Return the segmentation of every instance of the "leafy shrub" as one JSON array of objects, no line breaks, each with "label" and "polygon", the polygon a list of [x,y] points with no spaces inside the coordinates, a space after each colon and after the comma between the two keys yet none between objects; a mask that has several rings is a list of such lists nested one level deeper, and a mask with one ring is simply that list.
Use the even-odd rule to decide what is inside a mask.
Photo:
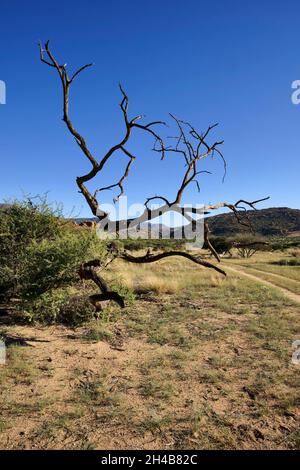
[{"label": "leafy shrub", "polygon": [[[233,241],[230,237],[220,236],[210,236],[210,241],[218,253],[224,253],[228,252],[232,249],[233,245]],[[208,247],[206,243],[205,243],[203,247],[203,248],[208,249]]]},{"label": "leafy shrub", "polygon": [[126,249],[130,251],[144,250],[150,248],[156,250],[167,251],[174,250],[182,248],[182,246],[186,244],[187,240],[173,239],[127,239],[129,240],[124,239],[119,241],[123,246]]},{"label": "leafy shrub", "polygon": [[33,322],[37,321],[39,322],[51,324],[57,322],[59,316],[60,310],[65,303],[67,303],[71,293],[66,290],[61,289],[57,289],[52,291],[46,292],[33,300],[24,300],[21,304],[21,308],[23,309],[24,315],[29,322]]},{"label": "leafy shrub", "polygon": [[94,232],[77,229],[65,221],[58,212],[52,210],[43,200],[34,206],[31,201],[15,202],[0,213],[0,255],[1,259],[0,276],[0,296],[6,300],[13,296],[22,299],[33,299],[52,289],[66,285],[76,280],[79,265],[92,257],[105,259],[106,253],[104,244],[99,241]]},{"label": "leafy shrub", "polygon": [[1,261],[0,274],[0,296],[8,297],[14,294],[17,289],[18,281],[24,260],[25,251],[30,244],[32,240],[40,241],[40,240],[53,238],[57,236],[60,230],[59,215],[50,209],[43,201],[34,206],[30,200],[23,202],[13,202],[0,212],[0,257]]},{"label": "leafy shrub", "polygon": [[91,303],[88,300],[86,296],[77,295],[68,299],[68,301],[62,305],[59,311],[58,318],[57,320],[61,323],[72,326],[76,326],[89,321],[95,318],[95,309]]},{"label": "leafy shrub", "polygon": [[35,205],[32,201],[14,202],[0,211],[0,255],[1,259],[0,274],[0,299],[8,301],[12,298],[17,299],[25,318],[29,321],[40,321],[46,323],[61,322],[70,325],[75,325],[89,320],[94,317],[96,311],[86,296],[74,295],[74,289],[68,287],[78,281],[78,271],[81,264],[93,258],[99,258],[105,261],[107,254],[106,245],[97,238],[95,231],[81,229],[62,218],[61,212],[50,209],[45,200],[41,200]]},{"label": "leafy shrub", "polygon": [[33,301],[25,301],[23,305],[27,320],[32,322],[36,321],[49,324],[60,323],[70,326],[76,326],[89,321],[95,317],[95,309],[88,299],[88,296],[80,295],[72,295],[73,293],[67,289],[55,289],[41,295]]},{"label": "leafy shrub", "polygon": [[274,238],[270,238],[268,241],[270,248],[275,251],[283,251],[290,248],[296,247],[300,247],[300,238],[298,237],[282,237],[276,238],[278,237]]},{"label": "leafy shrub", "polygon": [[75,281],[78,277],[78,269],[81,263],[93,256],[93,249],[97,243],[93,234],[85,232],[77,233],[65,233],[61,235],[53,240],[43,240],[39,242],[34,241],[29,245],[25,251],[25,257],[22,269],[20,275],[20,292],[22,297],[35,297],[51,289],[69,284]]},{"label": "leafy shrub", "polygon": [[[261,244],[260,249],[266,249],[269,251],[284,251],[288,249],[299,248],[300,246],[300,237],[263,237],[258,235],[252,234],[237,234],[232,236],[219,236],[211,235],[210,240],[213,245],[216,249],[218,253],[222,253],[227,251],[233,248],[235,242],[238,242],[246,239],[250,240],[254,238],[260,241],[264,241],[268,243],[265,247]],[[206,244],[204,244],[204,248],[207,248]]]},{"label": "leafy shrub", "polygon": [[292,258],[290,259],[284,259],[276,261],[274,261],[270,264],[285,266],[300,266],[300,259],[296,258]]},{"label": "leafy shrub", "polygon": [[123,283],[121,279],[119,278],[114,278],[109,283],[111,290],[118,292],[119,295],[123,297],[125,302],[127,306],[133,304],[135,300],[135,295],[132,289],[131,289]]}]

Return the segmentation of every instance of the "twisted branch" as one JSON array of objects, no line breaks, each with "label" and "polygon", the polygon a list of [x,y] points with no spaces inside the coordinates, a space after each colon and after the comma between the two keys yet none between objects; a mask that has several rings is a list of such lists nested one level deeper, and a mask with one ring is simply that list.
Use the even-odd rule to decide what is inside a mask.
[{"label": "twisted branch", "polygon": [[[40,60],[47,65],[56,69],[60,79],[63,93],[63,119],[68,129],[83,152],[88,159],[92,166],[91,170],[86,174],[75,178],[80,191],[85,198],[93,214],[96,216],[99,204],[97,200],[97,194],[104,190],[119,186],[121,191],[117,198],[118,199],[124,192],[123,184],[129,173],[130,168],[135,158],[131,154],[125,147],[131,135],[132,129],[136,128],[145,131],[154,137],[156,142],[160,142],[160,148],[163,155],[164,147],[163,140],[151,127],[158,124],[166,124],[162,121],[151,122],[145,125],[137,124],[137,121],[143,118],[143,116],[138,116],[130,120],[128,117],[128,107],[129,101],[127,95],[120,84],[120,90],[123,97],[120,106],[123,114],[125,126],[125,135],[119,143],[110,148],[102,158],[98,161],[90,151],[84,138],[75,128],[69,116],[69,104],[70,88],[76,77],[82,72],[94,64],[86,64],[73,73],[72,77],[69,79],[66,64],[60,66],[49,48],[49,41],[47,41],[43,47],[41,43],[39,44],[40,52]],[[110,158],[119,150],[126,154],[130,159],[124,171],[123,175],[118,182],[105,188],[101,188],[92,195],[85,184],[95,178],[105,165]],[[101,219],[109,216],[108,214],[102,211]]]},{"label": "twisted branch", "polygon": [[117,303],[121,308],[125,308],[125,303],[123,297],[116,292],[111,290],[108,286],[104,279],[97,273],[97,269],[101,266],[100,260],[95,259],[83,264],[80,266],[79,275],[81,279],[91,280],[97,285],[101,292],[101,294],[94,294],[89,297],[90,301],[95,305],[97,310],[97,303],[100,301],[111,300]]},{"label": "twisted branch", "polygon": [[226,276],[226,272],[219,268],[219,267],[212,264],[204,260],[199,257],[194,256],[189,253],[180,251],[168,251],[170,252],[165,252],[154,255],[148,252],[145,256],[135,256],[131,255],[126,252],[120,253],[120,258],[129,262],[140,264],[143,263],[150,263],[158,261],[162,259],[170,257],[177,256],[183,257],[195,263],[204,267],[213,269],[218,272],[225,276]]},{"label": "twisted branch", "polygon": [[[129,99],[121,85],[119,86],[122,97],[120,105],[123,116],[125,128],[124,134],[120,141],[109,149],[100,159],[95,157],[90,150],[84,138],[73,125],[69,113],[70,88],[74,81],[82,72],[91,67],[92,63],[85,64],[79,68],[69,78],[67,64],[60,64],[54,56],[47,41],[44,46],[40,43],[40,60],[45,64],[56,70],[61,83],[63,95],[63,119],[68,129],[92,167],[87,173],[76,178],[77,185],[94,215],[98,217],[100,221],[109,221],[109,214],[99,208],[98,196],[103,191],[118,187],[120,191],[114,200],[117,201],[124,193],[124,183],[136,158],[125,148],[135,128],[151,135],[154,139],[153,150],[161,155],[162,161],[168,153],[174,153],[183,157],[185,168],[182,179],[173,201],[171,202],[163,196],[152,196],[147,198],[144,204],[145,208],[144,212],[138,217],[116,221],[115,225],[117,232],[154,219],[170,211],[179,212],[191,225],[196,223],[194,216],[199,216],[220,208],[226,208],[232,211],[240,223],[249,226],[250,222],[247,215],[246,206],[255,209],[256,204],[269,198],[264,198],[254,201],[248,201],[241,199],[234,204],[223,202],[213,205],[208,205],[201,209],[181,207],[182,197],[188,186],[195,183],[200,192],[199,174],[210,173],[205,169],[199,168],[200,162],[209,156],[213,157],[216,153],[221,159],[224,166],[224,179],[226,172],[226,162],[220,148],[224,140],[217,140],[210,144],[208,140],[212,131],[216,128],[217,124],[209,126],[204,133],[200,133],[188,122],[179,119],[170,113],[171,118],[174,122],[178,133],[175,137],[170,137],[175,144],[166,146],[162,137],[152,128],[157,125],[166,125],[165,121],[153,121],[147,124],[141,124],[143,114],[130,119],[128,115]],[[119,151],[126,155],[129,159],[120,178],[114,183],[98,189],[92,194],[85,184],[94,179],[102,170],[108,161]],[[182,256],[198,264],[215,270],[225,275],[224,271],[209,263],[184,252],[170,252],[157,255],[147,255],[140,257],[134,257],[123,253],[121,257],[130,262],[153,262],[169,256]],[[115,295],[109,289],[103,280],[95,271],[95,265],[82,267],[81,275],[93,280],[98,286],[102,292],[102,296]],[[209,228],[206,220],[204,228],[204,236],[207,246],[218,261],[221,260],[209,240]],[[150,208],[149,203],[156,199],[162,200],[162,205],[157,208]]]}]

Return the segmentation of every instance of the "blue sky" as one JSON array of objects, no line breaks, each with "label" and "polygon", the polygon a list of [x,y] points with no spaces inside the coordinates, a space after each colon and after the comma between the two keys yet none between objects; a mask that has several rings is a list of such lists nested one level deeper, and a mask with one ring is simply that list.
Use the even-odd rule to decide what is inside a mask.
[{"label": "blue sky", "polygon": [[[200,195],[193,186],[186,194],[185,203],[233,202],[239,198],[254,199],[270,195],[271,199],[260,207],[279,206],[299,207],[300,141],[300,107],[291,103],[291,82],[300,78],[300,58],[298,52],[300,3],[296,1],[259,1],[217,0],[209,2],[200,0],[170,1],[93,1],[77,2],[53,0],[47,3],[11,0],[1,5],[0,54],[0,79],[5,81],[7,88],[7,105],[0,105],[0,200],[49,191],[49,200],[63,202],[66,212],[87,217],[90,213],[76,187],[75,178],[89,169],[89,165],[62,123],[61,93],[58,78],[52,70],[39,62],[37,41],[50,39],[53,50],[61,62],[68,63],[71,70],[91,61],[96,65],[79,77],[72,90],[71,115],[74,124],[85,137],[98,159],[119,139],[123,131],[118,82],[122,83],[129,96],[132,115],[146,114],[148,119],[168,119],[169,111],[183,119],[191,121],[198,130],[205,130],[208,125],[216,122],[220,125],[214,132],[215,139],[225,139],[223,151],[228,164],[227,179],[222,183],[222,162],[207,160],[202,169],[213,171],[214,175],[202,175]],[[133,170],[125,185],[130,202],[143,202],[146,197],[156,194],[163,194],[172,199],[184,168],[180,159],[171,154],[162,164],[157,154],[151,152],[152,139],[137,132],[129,147],[138,156]],[[99,187],[111,183],[119,176],[126,161],[118,155],[97,181]],[[106,203],[114,194],[108,192],[103,199]]]}]

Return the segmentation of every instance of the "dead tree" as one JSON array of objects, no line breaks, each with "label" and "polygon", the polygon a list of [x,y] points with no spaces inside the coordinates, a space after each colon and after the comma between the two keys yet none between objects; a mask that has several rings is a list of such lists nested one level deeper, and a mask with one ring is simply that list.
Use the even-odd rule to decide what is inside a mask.
[{"label": "dead tree", "polygon": [[[122,97],[120,105],[124,123],[124,134],[120,141],[110,148],[99,158],[92,154],[84,138],[73,125],[69,112],[70,87],[82,72],[93,65],[92,62],[84,65],[70,75],[65,64],[61,64],[53,54],[49,47],[49,40],[44,45],[39,44],[41,61],[53,69],[57,73],[61,84],[63,100],[63,119],[68,129],[90,164],[90,169],[87,173],[76,178],[76,182],[80,192],[85,199],[93,215],[98,217],[99,221],[109,221],[109,214],[100,209],[100,196],[103,191],[119,187],[119,193],[115,200],[119,199],[124,193],[124,184],[136,157],[128,150],[127,145],[132,136],[134,131],[140,131],[151,135],[154,139],[153,150],[161,155],[161,161],[170,153],[176,154],[184,160],[184,169],[181,181],[175,195],[174,200],[170,201],[165,197],[156,195],[147,198],[144,204],[144,212],[140,216],[117,221],[116,228],[117,232],[148,222],[170,211],[175,211],[182,215],[191,224],[195,224],[195,217],[203,213],[203,208],[199,211],[192,206],[183,210],[181,203],[184,192],[189,185],[195,184],[199,192],[200,187],[198,178],[200,174],[209,172],[200,168],[201,161],[208,157],[216,155],[221,158],[224,166],[224,176],[226,172],[226,162],[220,149],[223,141],[219,140],[209,143],[210,136],[217,124],[209,126],[205,132],[198,132],[190,123],[179,119],[170,113],[170,117],[176,126],[177,132],[175,137],[170,138],[171,144],[167,145],[155,128],[166,125],[165,121],[154,121],[142,124],[144,116],[140,115],[130,118],[128,112],[129,98],[120,84],[120,90]],[[176,256],[182,256],[200,265],[214,270],[226,276],[222,269],[198,256],[194,256],[184,251],[171,251],[155,255],[148,253],[143,256],[137,257],[130,255],[124,251],[120,252],[112,248],[111,261],[117,257],[133,263],[151,263],[167,257]],[[99,188],[92,193],[86,185],[97,177],[111,158],[121,151],[126,159],[123,173],[119,179],[108,186]],[[105,282],[96,271],[99,263],[95,260],[82,266],[80,272],[82,278],[91,279],[96,283],[102,292],[99,296],[99,300],[104,299],[114,300],[122,307],[124,303],[117,294],[111,291]],[[226,208],[233,211],[240,223],[247,224],[243,214],[247,207],[255,208],[255,204],[269,198],[265,198],[254,201],[239,200],[235,203],[222,202],[204,207],[204,213],[221,208]],[[204,225],[204,236],[206,244],[217,261],[220,261],[219,255],[209,240],[209,229],[206,221]],[[161,206],[154,208],[149,207],[150,203],[155,200],[161,201]]]}]

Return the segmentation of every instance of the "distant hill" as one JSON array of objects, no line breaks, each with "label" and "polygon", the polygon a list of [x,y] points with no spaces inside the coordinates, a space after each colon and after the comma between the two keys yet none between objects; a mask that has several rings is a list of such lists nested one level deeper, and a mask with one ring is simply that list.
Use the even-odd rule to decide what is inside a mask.
[{"label": "distant hill", "polygon": [[[254,211],[247,211],[247,214],[254,232],[263,236],[297,236],[300,231],[300,210],[283,207],[281,208],[271,208]],[[207,219],[212,234],[216,236],[228,236],[239,233],[243,233],[249,231],[248,229],[238,223],[233,213],[227,213],[209,217]]]}]

